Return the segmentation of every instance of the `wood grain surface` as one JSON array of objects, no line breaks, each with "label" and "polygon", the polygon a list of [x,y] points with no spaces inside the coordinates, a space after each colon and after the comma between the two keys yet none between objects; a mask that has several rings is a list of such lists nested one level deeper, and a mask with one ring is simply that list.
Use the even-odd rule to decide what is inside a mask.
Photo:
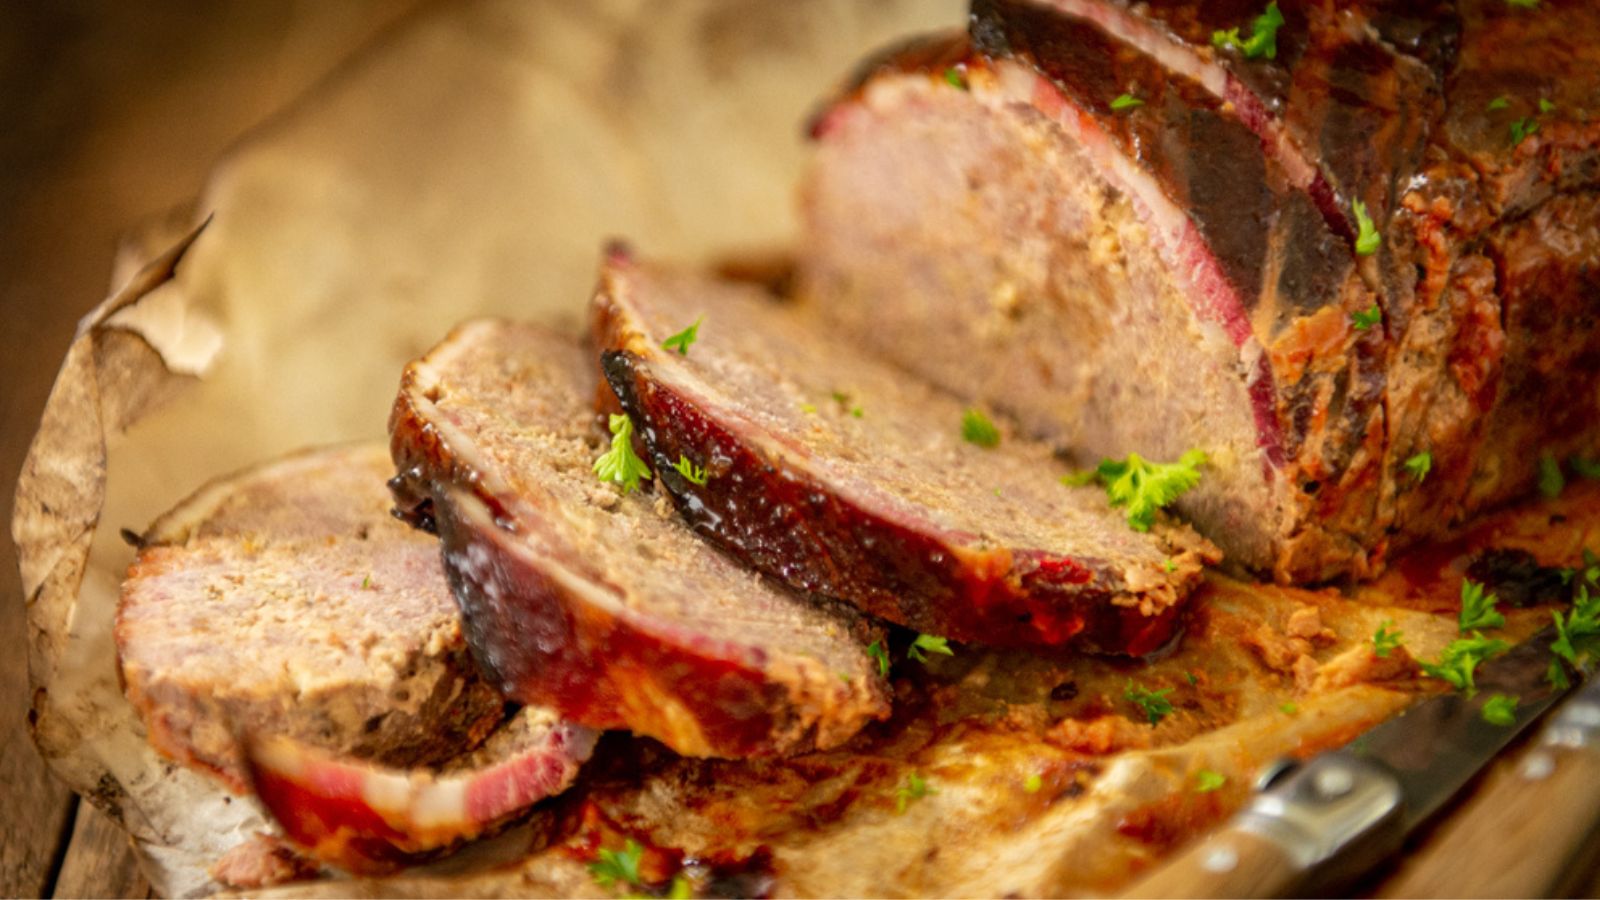
[{"label": "wood grain surface", "polygon": [[119,832],[50,778],[28,739],[24,604],[9,527],[12,488],[48,391],[78,319],[105,295],[115,249],[122,234],[197,194],[213,161],[240,135],[305,90],[349,53],[418,4],[415,0],[341,0],[337,4],[280,0],[206,6],[172,0],[128,4],[88,0],[81,2],[0,5],[0,166],[0,488],[4,495],[6,527],[0,533],[0,669],[0,896],[141,896],[148,891]]}]

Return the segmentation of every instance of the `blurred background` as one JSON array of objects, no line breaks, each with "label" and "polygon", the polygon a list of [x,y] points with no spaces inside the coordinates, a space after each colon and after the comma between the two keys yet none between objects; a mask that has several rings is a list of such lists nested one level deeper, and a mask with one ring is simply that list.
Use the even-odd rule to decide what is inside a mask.
[{"label": "blurred background", "polygon": [[[181,207],[199,192],[210,165],[237,139],[335,67],[344,58],[420,5],[416,0],[247,0],[233,4],[173,0],[53,0],[47,3],[0,3],[0,373],[0,486],[9,523],[12,488],[49,389],[78,319],[105,296],[118,238],[142,222]],[[9,524],[0,537],[0,815],[0,896],[113,896],[146,894],[120,831],[49,778],[26,735],[27,702],[24,610]]]}]

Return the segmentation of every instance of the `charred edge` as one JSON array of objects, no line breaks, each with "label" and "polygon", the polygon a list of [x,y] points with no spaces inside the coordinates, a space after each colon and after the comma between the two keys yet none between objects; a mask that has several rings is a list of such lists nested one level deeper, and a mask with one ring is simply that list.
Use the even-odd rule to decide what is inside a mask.
[{"label": "charred edge", "polygon": [[[651,379],[648,365],[624,350],[603,353],[603,369],[676,507],[692,528],[746,564],[802,590],[848,600],[874,616],[931,633],[998,646],[1060,646],[1076,639],[1099,651],[1137,654],[1165,642],[1177,626],[1176,615],[1147,617],[1111,603],[1110,574],[1086,561],[1035,552],[982,551],[946,545],[934,536],[883,518],[803,476],[770,463],[757,448],[709,418],[699,407]],[[680,454],[706,466],[707,484],[695,485],[672,468]]]}]

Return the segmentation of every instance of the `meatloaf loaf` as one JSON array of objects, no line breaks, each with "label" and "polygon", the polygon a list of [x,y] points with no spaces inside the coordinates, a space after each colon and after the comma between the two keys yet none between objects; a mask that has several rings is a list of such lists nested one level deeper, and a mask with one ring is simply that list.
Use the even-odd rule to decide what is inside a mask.
[{"label": "meatloaf loaf", "polygon": [[1595,450],[1600,432],[1600,208],[1595,204],[1600,121],[1590,114],[1600,83],[1600,7],[1580,0],[1548,0],[1534,9],[1497,0],[1332,4],[1285,0],[1272,6],[1204,0],[975,0],[970,33],[917,40],[869,61],[847,91],[814,120],[818,149],[805,184],[800,292],[840,329],[915,372],[1016,415],[1029,430],[1090,457],[1209,451],[1214,468],[1179,507],[1234,560],[1286,580],[1378,571],[1391,551],[1531,488],[1539,469]]},{"label": "meatloaf loaf", "polygon": [[[1043,445],[1019,438],[1001,423],[990,433],[957,399],[864,355],[802,311],[785,308],[756,287],[635,260],[622,248],[612,249],[594,303],[595,336],[608,379],[627,414],[636,422],[653,468],[692,527],[754,567],[798,587],[851,601],[869,613],[932,634],[997,646],[1055,646],[1071,641],[1102,652],[1142,654],[1160,647],[1173,633],[1180,609],[1215,551],[1185,526],[1159,522],[1150,532],[1135,531],[1099,488],[1065,486],[1058,479],[1069,470]],[[696,321],[695,342],[679,349],[671,336]]]},{"label": "meatloaf loaf", "polygon": [[[495,685],[519,701],[547,706],[594,728],[629,728],[691,756],[740,756],[787,753],[837,745],[888,710],[888,692],[866,647],[880,635],[851,609],[789,591],[742,568],[682,527],[648,481],[629,492],[598,478],[593,465],[606,449],[592,404],[598,387],[594,361],[571,340],[532,327],[483,321],[464,325],[406,370],[391,418],[392,452],[399,474],[392,483],[400,510],[415,523],[437,531],[474,652]],[[613,452],[632,452],[624,430],[613,440]]]},{"label": "meatloaf loaf", "polygon": [[235,791],[243,792],[248,782],[238,736],[245,732],[290,738],[335,754],[401,767],[442,763],[474,748],[503,717],[504,701],[476,670],[438,560],[436,543],[393,519],[384,482],[391,470],[381,444],[303,453],[209,484],[150,526],[123,586],[114,632],[125,692],[144,720],[151,743],[164,755],[218,774]]}]

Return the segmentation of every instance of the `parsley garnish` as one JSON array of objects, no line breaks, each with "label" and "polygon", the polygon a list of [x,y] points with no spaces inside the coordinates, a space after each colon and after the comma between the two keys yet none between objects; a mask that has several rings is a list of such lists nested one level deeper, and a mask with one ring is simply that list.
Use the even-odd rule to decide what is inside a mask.
[{"label": "parsley garnish", "polygon": [[1509,646],[1504,640],[1484,638],[1479,632],[1473,632],[1472,637],[1457,639],[1447,646],[1438,662],[1421,664],[1421,668],[1427,675],[1446,681],[1458,690],[1464,691],[1470,698],[1475,692],[1474,671],[1478,664],[1504,651]]},{"label": "parsley garnish", "polygon": [[637,489],[641,479],[652,474],[643,460],[637,456],[632,447],[633,424],[627,415],[613,414],[609,416],[609,428],[613,436],[610,450],[600,456],[593,465],[593,470],[603,482],[613,482],[621,485],[625,493]]},{"label": "parsley garnish", "polygon": [[1198,677],[1191,671],[1185,671],[1185,678],[1190,686],[1196,686],[1198,683]]},{"label": "parsley garnish", "polygon": [[682,355],[687,355],[688,349],[697,339],[698,330],[704,317],[700,316],[693,323],[681,331],[669,337],[662,342],[662,348],[671,350],[675,349]]},{"label": "parsley garnish", "polygon": [[1230,47],[1238,48],[1247,59],[1265,58],[1276,59],[1276,33],[1285,21],[1275,1],[1268,4],[1265,11],[1251,22],[1251,37],[1242,40],[1239,27],[1215,31],[1212,38],[1213,45],[1220,49]]},{"label": "parsley garnish", "polygon": [[1461,608],[1459,616],[1459,631],[1464,634],[1470,630],[1499,628],[1505,625],[1504,616],[1496,610],[1497,596],[1492,593],[1485,595],[1483,585],[1469,580],[1463,580],[1461,591]]},{"label": "parsley garnish", "polygon": [[896,807],[897,813],[904,813],[910,801],[920,799],[939,792],[931,787],[921,776],[915,773],[908,773],[905,784],[898,788],[896,795]]},{"label": "parsley garnish", "polygon": [[1368,309],[1352,311],[1351,316],[1353,328],[1358,331],[1364,331],[1382,322],[1382,312],[1378,304],[1374,303]]},{"label": "parsley garnish", "polygon": [[1536,8],[1541,0],[1504,0],[1508,6],[1526,9],[1532,9]]},{"label": "parsley garnish", "polygon": [[846,408],[849,415],[856,418],[862,418],[864,415],[864,409],[858,404],[850,405],[850,396],[844,392],[836,390],[831,395],[833,400],[842,408]]},{"label": "parsley garnish", "polygon": [[684,455],[680,453],[680,457],[674,468],[680,475],[693,484],[703,487],[707,482],[707,473],[704,467],[695,465]]},{"label": "parsley garnish", "polygon": [[[1560,611],[1552,611],[1557,637],[1551,642],[1551,650],[1560,659],[1575,667],[1595,651],[1600,634],[1600,592],[1592,596],[1587,583],[1580,582],[1573,605],[1564,617]],[[1560,671],[1559,678],[1554,677],[1556,669],[1560,669],[1559,660],[1552,664],[1552,682],[1559,687],[1566,687],[1565,670]],[[1586,576],[1585,581],[1595,580]]]},{"label": "parsley garnish", "polygon": [[1378,248],[1381,242],[1381,237],[1368,214],[1366,206],[1362,201],[1357,200],[1352,202],[1352,209],[1356,217],[1358,228],[1358,234],[1355,244],[1355,249],[1358,255],[1365,256],[1372,255]]},{"label": "parsley garnish", "polygon": [[666,900],[690,900],[693,896],[693,886],[689,879],[681,874],[674,876],[666,896]]},{"label": "parsley garnish", "polygon": [[1144,101],[1128,93],[1124,93],[1113,100],[1110,105],[1111,110],[1118,111],[1138,107],[1144,105]]},{"label": "parsley garnish", "polygon": [[1486,111],[1498,111],[1509,107],[1509,99],[1506,95],[1502,95],[1491,100],[1486,106]]},{"label": "parsley garnish", "polygon": [[1136,531],[1145,532],[1152,526],[1156,511],[1170,505],[1179,496],[1196,485],[1202,476],[1197,468],[1208,460],[1204,451],[1192,450],[1184,453],[1176,463],[1152,463],[1133,453],[1124,460],[1103,459],[1093,472],[1062,476],[1063,484],[1086,484],[1097,480],[1105,487],[1110,504],[1114,507],[1128,507],[1127,523]]},{"label": "parsley garnish", "polygon": [[983,448],[994,448],[1000,444],[1000,434],[993,422],[979,410],[975,408],[970,408],[964,411],[961,424],[961,437],[967,442]]},{"label": "parsley garnish", "polygon": [[1510,132],[1513,147],[1521,144],[1525,139],[1538,131],[1540,127],[1539,121],[1533,117],[1524,117],[1512,122],[1510,126]]},{"label": "parsley garnish", "polygon": [[626,842],[623,850],[617,851],[604,848],[599,849],[597,859],[590,863],[588,867],[595,881],[603,887],[611,888],[619,884],[627,886],[639,886],[641,882],[639,867],[643,852],[642,846],[630,837]]},{"label": "parsley garnish", "polygon": [[872,657],[876,662],[881,676],[885,677],[889,674],[890,662],[888,654],[881,641],[874,641],[867,648],[868,655]]},{"label": "parsley garnish", "polygon": [[1173,690],[1169,688],[1152,691],[1137,687],[1129,680],[1124,693],[1125,699],[1139,707],[1151,725],[1155,725],[1174,710],[1167,696]]},{"label": "parsley garnish", "polygon": [[372,587],[372,581],[370,573],[364,577],[360,587],[364,590],[370,590]]},{"label": "parsley garnish", "polygon": [[1565,487],[1565,479],[1558,461],[1550,453],[1545,453],[1540,457],[1537,483],[1539,491],[1547,498],[1553,499],[1559,497]]},{"label": "parsley garnish", "polygon": [[925,634],[919,634],[908,648],[907,655],[909,659],[926,662],[927,653],[946,655],[953,655],[953,651],[948,647],[948,639],[941,637]]},{"label": "parsley garnish", "polygon": [[1171,558],[1169,557],[1164,559],[1162,564],[1164,572],[1173,573],[1177,570],[1177,563]]},{"label": "parsley garnish", "polygon": [[1288,715],[1295,715],[1299,712],[1299,708],[1297,704],[1291,701],[1286,701],[1278,707],[1281,712]]},{"label": "parsley garnish", "polygon": [[1043,780],[1040,774],[1035,773],[1028,775],[1024,782],[1024,788],[1025,792],[1031,794],[1038,793],[1043,788]]},{"label": "parsley garnish", "polygon": [[1600,480],[1600,459],[1593,459],[1577,456],[1573,456],[1568,458],[1568,465],[1575,474],[1586,479],[1595,480]]},{"label": "parsley garnish", "polygon": [[815,414],[817,411],[817,407],[811,403],[808,402],[800,404],[800,408],[803,413],[810,414]]},{"label": "parsley garnish", "polygon": [[1377,657],[1387,658],[1393,650],[1401,645],[1402,632],[1398,630],[1392,630],[1394,623],[1390,620],[1384,620],[1372,637],[1373,652]]},{"label": "parsley garnish", "polygon": [[1432,460],[1430,451],[1422,451],[1406,459],[1403,465],[1406,470],[1410,472],[1416,482],[1420,483],[1424,481],[1431,470]]},{"label": "parsley garnish", "polygon": [[1501,694],[1495,694],[1488,698],[1481,708],[1481,715],[1484,721],[1497,726],[1511,726],[1515,720],[1514,714],[1518,704],[1517,698]]},{"label": "parsley garnish", "polygon": [[1222,787],[1227,781],[1226,776],[1213,770],[1203,769],[1196,773],[1194,790],[1198,793],[1205,793],[1214,791]]},{"label": "parsley garnish", "polygon": [[1546,98],[1540,98],[1537,105],[1541,114],[1547,114],[1557,109],[1557,105]]},{"label": "parsley garnish", "polygon": [[959,89],[966,90],[968,87],[967,83],[961,70],[955,67],[950,67],[945,70],[943,77],[946,83]]}]

